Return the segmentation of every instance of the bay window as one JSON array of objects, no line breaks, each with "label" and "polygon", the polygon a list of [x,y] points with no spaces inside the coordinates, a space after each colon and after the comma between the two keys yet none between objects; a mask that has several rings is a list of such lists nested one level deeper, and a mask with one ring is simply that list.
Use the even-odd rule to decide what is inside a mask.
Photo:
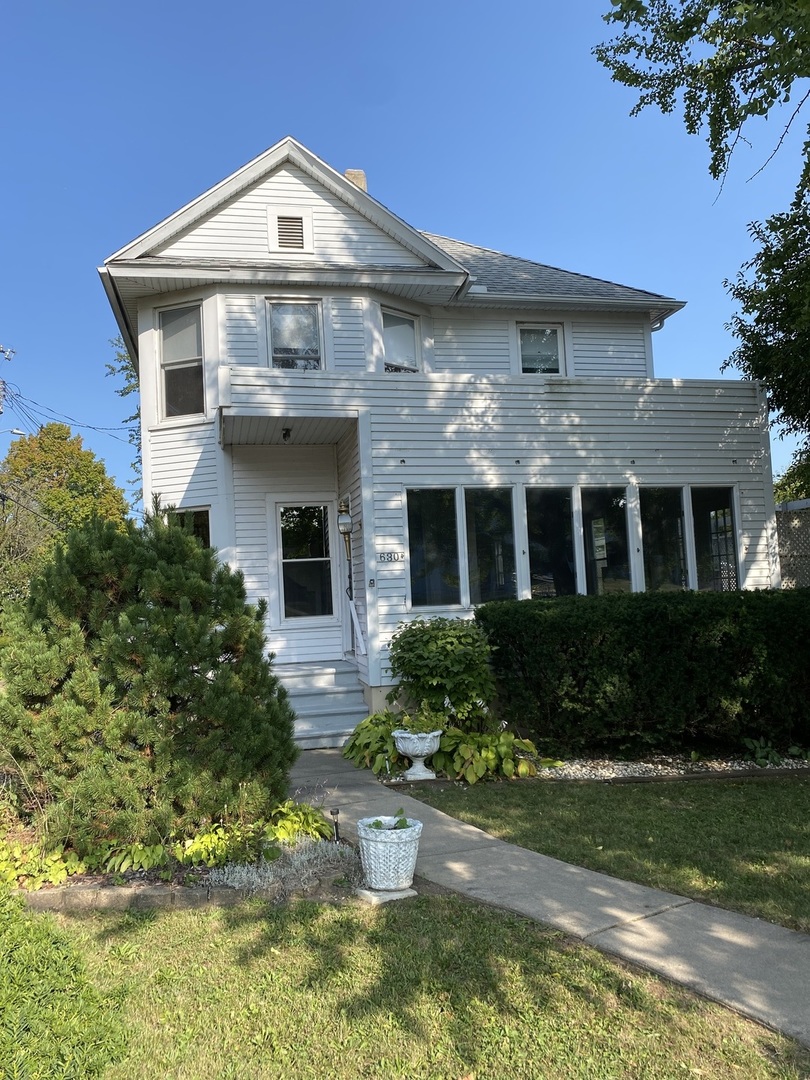
[{"label": "bay window", "polygon": [[382,315],[383,324],[384,366],[385,372],[398,373],[410,373],[418,371],[416,319],[402,314],[383,310]]},{"label": "bay window", "polygon": [[163,388],[163,415],[167,418],[201,414],[205,412],[202,346],[201,311],[199,305],[160,311],[158,317],[160,358]]}]

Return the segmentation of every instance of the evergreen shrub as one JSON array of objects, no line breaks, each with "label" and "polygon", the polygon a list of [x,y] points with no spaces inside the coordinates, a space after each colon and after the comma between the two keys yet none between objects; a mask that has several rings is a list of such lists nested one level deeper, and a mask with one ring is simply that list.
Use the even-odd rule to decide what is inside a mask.
[{"label": "evergreen shrub", "polygon": [[496,602],[477,608],[476,619],[491,642],[500,716],[528,734],[543,752],[573,756],[604,752],[619,756],[688,751],[741,751],[744,738],[764,738],[778,748],[810,746],[810,665],[807,661],[807,642],[810,638],[810,589],[766,592],[635,594]]},{"label": "evergreen shrub", "polygon": [[154,514],[139,529],[131,522],[124,531],[96,520],[70,533],[51,564],[32,581],[27,609],[5,612],[0,648],[0,767],[17,773],[52,843],[70,843],[81,855],[104,843],[155,845],[227,816],[266,817],[286,795],[288,771],[297,754],[293,742],[294,714],[266,656],[263,607],[247,605],[243,580],[174,520]]}]

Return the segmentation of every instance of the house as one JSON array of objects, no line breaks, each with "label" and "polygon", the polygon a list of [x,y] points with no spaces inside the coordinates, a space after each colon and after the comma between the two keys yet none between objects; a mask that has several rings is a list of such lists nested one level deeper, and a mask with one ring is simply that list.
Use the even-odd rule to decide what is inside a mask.
[{"label": "house", "polygon": [[664,296],[549,267],[414,229],[371,196],[361,172],[338,173],[291,137],[285,139],[111,256],[99,271],[121,333],[140,373],[145,498],[175,505],[244,577],[250,597],[269,599],[267,633],[280,676],[293,692],[301,746],[338,745],[368,709],[380,707],[390,683],[386,646],[399,623],[422,615],[469,616],[475,605],[496,598],[639,590],[774,588],[780,585],[764,396],[751,381],[658,380],[653,373],[652,336],[684,305]]}]

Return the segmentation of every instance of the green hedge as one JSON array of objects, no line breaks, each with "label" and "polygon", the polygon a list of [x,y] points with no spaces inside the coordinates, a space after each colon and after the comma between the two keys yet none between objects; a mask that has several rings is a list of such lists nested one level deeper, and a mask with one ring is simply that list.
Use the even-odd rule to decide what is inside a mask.
[{"label": "green hedge", "polygon": [[773,592],[642,594],[559,598],[554,600],[494,602],[477,609],[476,616],[492,646],[501,718],[533,738],[541,752],[572,755],[606,752],[625,757],[652,752],[741,750],[743,737],[764,738],[780,749],[810,746],[810,589]]}]

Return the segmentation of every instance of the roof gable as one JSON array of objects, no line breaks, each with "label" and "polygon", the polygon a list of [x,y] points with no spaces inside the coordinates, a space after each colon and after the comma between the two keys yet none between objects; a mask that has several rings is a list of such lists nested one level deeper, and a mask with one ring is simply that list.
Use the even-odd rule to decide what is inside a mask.
[{"label": "roof gable", "polygon": [[[105,260],[108,266],[156,256],[167,261],[226,258],[265,264],[282,261],[267,248],[267,214],[270,207],[307,207],[320,223],[308,261],[335,265],[431,268],[463,274],[463,268],[447,253],[289,136]],[[289,265],[289,252],[284,252],[283,261]]]}]

